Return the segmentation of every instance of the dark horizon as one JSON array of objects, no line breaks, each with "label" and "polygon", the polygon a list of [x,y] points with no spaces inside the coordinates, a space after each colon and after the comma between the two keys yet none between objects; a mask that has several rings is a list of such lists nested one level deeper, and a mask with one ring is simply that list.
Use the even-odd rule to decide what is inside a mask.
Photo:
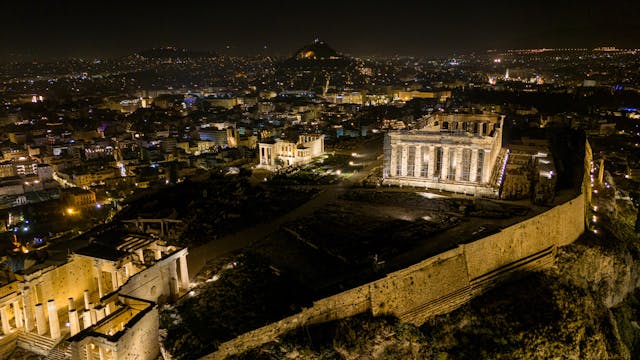
[{"label": "dark horizon", "polygon": [[197,3],[165,5],[161,2],[128,4],[118,1],[99,4],[69,0],[55,2],[3,3],[0,7],[4,28],[0,35],[0,59],[7,60],[18,54],[23,57],[41,60],[54,58],[79,57],[117,58],[145,49],[169,46],[234,55],[264,55],[287,56],[317,38],[324,40],[340,53],[362,56],[374,55],[389,56],[393,55],[437,57],[490,49],[615,46],[621,48],[640,48],[640,24],[634,22],[633,14],[640,13],[640,3],[629,1],[598,2],[594,1],[567,1],[560,4],[547,0],[524,4],[512,4],[506,1],[481,2],[457,1],[455,8],[442,3],[430,4],[414,2],[376,4],[360,1],[301,4],[281,1],[241,7],[234,3]]}]

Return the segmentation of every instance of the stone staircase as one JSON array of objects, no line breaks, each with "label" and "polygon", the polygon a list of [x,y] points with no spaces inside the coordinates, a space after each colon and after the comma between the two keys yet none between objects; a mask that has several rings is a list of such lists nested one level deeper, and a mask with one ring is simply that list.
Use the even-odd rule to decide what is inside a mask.
[{"label": "stone staircase", "polygon": [[71,359],[71,349],[69,345],[69,344],[64,341],[62,341],[62,342],[52,349],[51,350],[45,358],[45,360],[66,360]]},{"label": "stone staircase", "polygon": [[46,335],[42,336],[35,333],[21,331],[18,336],[17,343],[18,346],[38,354],[47,356],[49,354],[50,350],[54,348],[58,342],[58,340],[52,339]]},{"label": "stone staircase", "polygon": [[57,339],[52,339],[46,335],[39,335],[35,333],[20,331],[17,337],[17,346],[35,353],[45,356],[45,359],[52,360],[66,360],[71,359],[71,350],[69,344],[62,340],[67,337],[68,333],[63,333],[61,338]]}]

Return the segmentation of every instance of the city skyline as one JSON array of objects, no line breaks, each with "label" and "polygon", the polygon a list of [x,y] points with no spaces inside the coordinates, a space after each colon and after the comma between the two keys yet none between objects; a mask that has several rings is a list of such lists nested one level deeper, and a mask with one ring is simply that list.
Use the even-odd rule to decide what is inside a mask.
[{"label": "city skyline", "polygon": [[43,59],[70,57],[91,57],[110,58],[128,55],[142,49],[170,46],[235,55],[269,55],[288,56],[301,46],[319,38],[331,44],[337,51],[355,56],[384,55],[443,56],[466,52],[494,49],[550,47],[583,47],[614,46],[622,48],[637,48],[640,43],[640,29],[629,14],[640,12],[640,5],[631,1],[601,2],[580,2],[570,1],[559,4],[548,1],[515,5],[500,1],[480,4],[468,1],[457,2],[455,7],[449,4],[395,3],[372,4],[355,0],[344,4],[330,1],[312,5],[283,2],[257,4],[240,8],[233,3],[197,4],[167,6],[151,3],[129,4],[117,1],[106,4],[85,3],[76,1],[57,2],[3,3],[1,7],[4,29],[0,37],[0,57],[4,60],[16,58]]},{"label": "city skyline", "polygon": [[478,2],[271,1],[257,4],[214,1],[183,2],[34,0],[0,3],[0,299],[0,358],[77,360],[308,359],[558,358],[629,359],[640,353],[640,82],[639,1]]}]

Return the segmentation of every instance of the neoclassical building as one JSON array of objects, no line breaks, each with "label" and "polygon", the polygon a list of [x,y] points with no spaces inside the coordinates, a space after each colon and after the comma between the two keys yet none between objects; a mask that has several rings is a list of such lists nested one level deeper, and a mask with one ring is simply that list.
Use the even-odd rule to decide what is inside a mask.
[{"label": "neoclassical building", "polygon": [[302,165],[308,163],[314,158],[324,154],[324,135],[318,134],[306,134],[299,136],[297,142],[287,140],[277,139],[272,141],[259,143],[259,168],[274,169],[281,167]]},{"label": "neoclassical building", "polygon": [[384,145],[384,159],[383,184],[414,186],[482,196],[497,197],[503,173],[503,165],[508,153],[502,149],[502,128],[503,116],[492,114],[437,114],[426,119],[426,123],[422,129],[394,131],[386,134]]},{"label": "neoclassical building", "polygon": [[[187,264],[187,249],[168,245],[156,237],[132,232],[120,225],[107,225],[72,241],[85,241],[90,244],[69,254],[54,255],[45,261],[10,273],[4,272],[0,289],[0,321],[3,334],[0,338],[0,350],[7,351],[16,346],[56,359],[91,360],[156,359],[160,355],[158,320],[158,305],[175,299],[189,291],[189,278]],[[1,353],[0,358],[6,358],[9,353]]]}]

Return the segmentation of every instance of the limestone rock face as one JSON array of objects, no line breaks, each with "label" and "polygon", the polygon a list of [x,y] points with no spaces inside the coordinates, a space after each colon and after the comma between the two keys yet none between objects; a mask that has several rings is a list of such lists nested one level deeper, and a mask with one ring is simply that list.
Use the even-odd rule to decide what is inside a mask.
[{"label": "limestone rock face", "polygon": [[564,249],[560,249],[558,253],[558,276],[567,280],[574,284],[591,292],[608,308],[620,305],[630,293],[640,286],[640,259],[634,257],[628,249],[609,250],[600,246],[582,244],[578,243]]}]

